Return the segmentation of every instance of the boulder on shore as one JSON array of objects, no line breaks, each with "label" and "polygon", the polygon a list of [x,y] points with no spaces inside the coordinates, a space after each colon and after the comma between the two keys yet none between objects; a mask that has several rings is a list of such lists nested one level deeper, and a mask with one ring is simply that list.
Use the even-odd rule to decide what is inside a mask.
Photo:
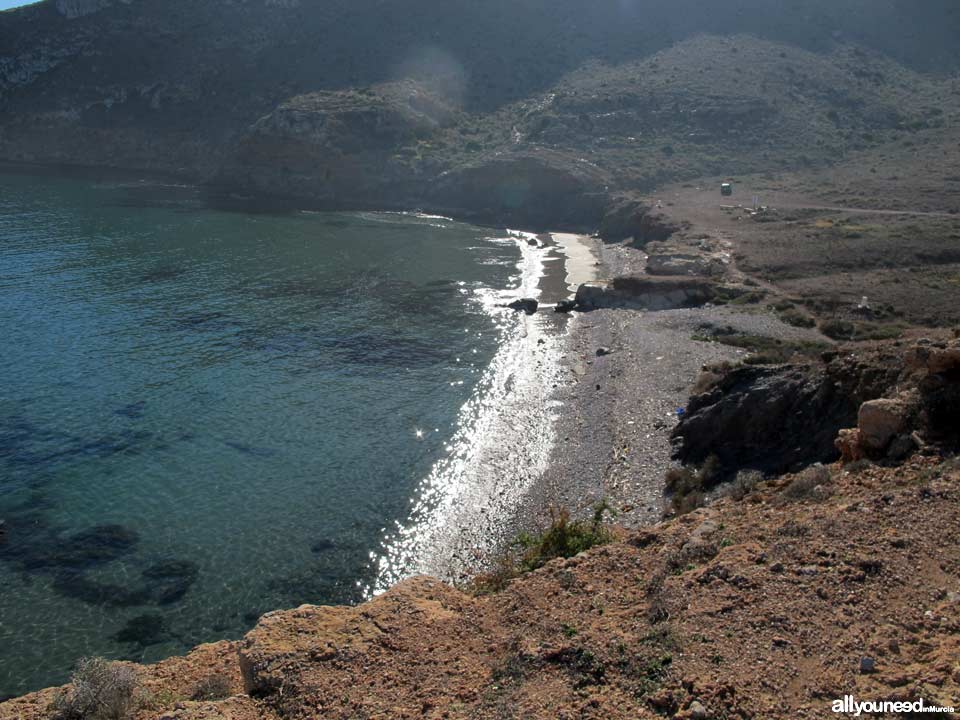
[{"label": "boulder on shore", "polygon": [[528,315],[532,315],[537,312],[539,305],[537,300],[529,298],[523,298],[510,303],[507,307],[514,310],[523,312]]}]

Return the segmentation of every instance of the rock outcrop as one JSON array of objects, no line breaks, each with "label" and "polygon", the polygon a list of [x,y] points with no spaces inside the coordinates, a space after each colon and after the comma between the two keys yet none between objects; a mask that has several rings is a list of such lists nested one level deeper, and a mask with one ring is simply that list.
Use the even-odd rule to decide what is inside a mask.
[{"label": "rock outcrop", "polygon": [[511,309],[523,312],[527,315],[532,315],[536,313],[539,306],[539,304],[537,300],[529,298],[523,298],[512,302],[507,306]]},{"label": "rock outcrop", "polygon": [[536,229],[546,229],[558,227],[590,229],[601,214],[606,201],[606,188],[610,182],[608,174],[596,167],[566,154],[544,149],[498,154],[454,168],[440,175],[427,192],[427,203],[440,211],[494,224],[520,225]]},{"label": "rock outcrop", "polygon": [[617,197],[606,209],[598,232],[604,240],[611,242],[630,240],[638,247],[645,247],[648,243],[668,240],[672,235],[680,230],[680,226],[670,219],[666,214],[659,210],[648,200],[627,195]]},{"label": "rock outcrop", "polygon": [[866,459],[900,461],[914,451],[929,444],[938,444],[951,451],[960,447],[960,418],[957,411],[960,406],[960,341],[933,343],[924,339],[906,352],[904,370],[897,394],[863,403],[859,408],[856,427],[840,429],[835,443],[844,463]]},{"label": "rock outcrop", "polygon": [[684,276],[720,278],[728,271],[729,258],[709,248],[708,244],[705,240],[698,244],[656,241],[648,243],[645,249],[648,254],[646,268],[648,274],[656,276],[670,276],[679,277]]},{"label": "rock outcrop", "polygon": [[612,283],[592,283],[581,285],[576,294],[577,309],[588,311],[603,308],[625,308],[642,309],[654,311],[702,306],[716,297],[716,286],[708,281],[690,278],[661,277],[623,277],[614,279]]},{"label": "rock outcrop", "polygon": [[912,404],[902,398],[894,399],[881,398],[863,403],[858,412],[858,424],[861,445],[868,454],[877,455],[886,451],[895,437],[908,428],[913,410]]},{"label": "rock outcrop", "polygon": [[692,397],[684,415],[674,432],[675,457],[685,463],[698,464],[715,454],[728,473],[747,467],[770,473],[782,473],[819,462],[828,463],[837,459],[838,451],[834,442],[840,430],[854,424],[863,403],[883,397],[896,383],[902,371],[894,353],[887,357],[841,357],[822,364],[769,366],[744,366],[733,368],[705,393]]}]

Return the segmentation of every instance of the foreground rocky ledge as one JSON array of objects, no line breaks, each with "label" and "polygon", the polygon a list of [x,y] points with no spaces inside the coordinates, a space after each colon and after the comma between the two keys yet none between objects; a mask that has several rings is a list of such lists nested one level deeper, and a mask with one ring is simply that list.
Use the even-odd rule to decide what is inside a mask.
[{"label": "foreground rocky ledge", "polygon": [[[923,699],[950,705],[960,694],[960,474],[956,461],[918,456],[899,467],[833,467],[818,473],[818,490],[803,495],[804,477],[788,476],[758,486],[741,501],[729,499],[644,531],[622,535],[618,541],[518,579],[500,594],[476,598],[429,578],[414,578],[356,609],[307,607],[268,614],[242,642],[202,646],[188,656],[139,669],[149,701],[139,718],[486,718],[825,717],[833,700],[849,693],[864,699]],[[55,689],[0,704],[0,718],[46,718]],[[214,702],[187,701],[199,682],[213,675],[226,678],[234,697]]]}]

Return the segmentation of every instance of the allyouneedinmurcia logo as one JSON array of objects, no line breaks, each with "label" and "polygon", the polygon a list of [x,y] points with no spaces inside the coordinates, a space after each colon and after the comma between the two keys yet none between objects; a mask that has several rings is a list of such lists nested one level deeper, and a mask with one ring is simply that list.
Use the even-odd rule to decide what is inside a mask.
[{"label": "allyouneedinmurcia logo", "polygon": [[837,713],[843,713],[855,717],[859,717],[865,714],[920,713],[955,713],[953,706],[930,706],[922,698],[915,701],[857,701],[851,694],[840,699],[834,700],[832,704],[832,712]]}]

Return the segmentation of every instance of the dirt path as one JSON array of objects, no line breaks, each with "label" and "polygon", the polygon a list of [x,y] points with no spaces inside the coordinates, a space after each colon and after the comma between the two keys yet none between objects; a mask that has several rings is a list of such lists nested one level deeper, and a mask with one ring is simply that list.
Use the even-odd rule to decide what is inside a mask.
[{"label": "dirt path", "polygon": [[958,218],[958,214],[942,211],[926,211],[892,210],[869,208],[809,205],[811,204],[787,204],[781,203],[775,206],[779,209],[812,210],[858,214],[869,214],[891,216],[910,216],[931,217]]}]

